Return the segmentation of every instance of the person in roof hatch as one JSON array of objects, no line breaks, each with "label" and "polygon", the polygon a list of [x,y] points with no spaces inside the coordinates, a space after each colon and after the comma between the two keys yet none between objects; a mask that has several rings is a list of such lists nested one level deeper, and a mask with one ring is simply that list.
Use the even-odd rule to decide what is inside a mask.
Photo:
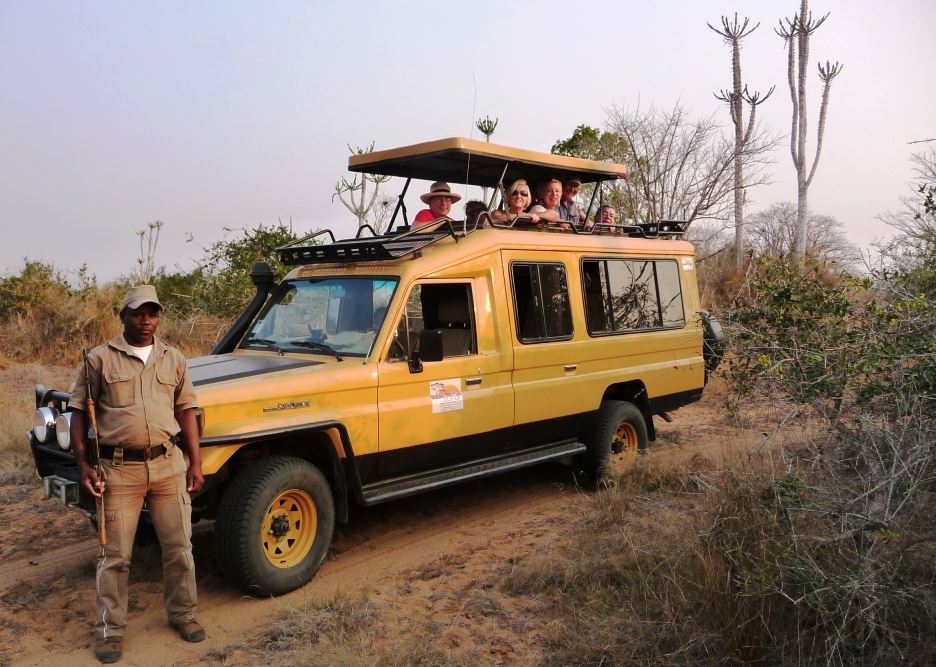
[{"label": "person in roof hatch", "polygon": [[540,223],[540,215],[526,212],[532,200],[531,190],[526,180],[518,179],[512,183],[506,191],[506,210],[495,210],[492,215],[493,219],[498,222],[513,222],[520,218],[522,222]]},{"label": "person in roof hatch", "polygon": [[530,213],[535,213],[540,219],[552,225],[560,222],[559,206],[562,194],[562,182],[556,178],[551,178],[541,183],[539,191],[539,199],[535,205],[530,209]]},{"label": "person in roof hatch", "polygon": [[560,220],[568,222],[576,226],[580,225],[585,219],[585,214],[576,206],[575,199],[581,188],[581,179],[577,177],[569,177],[564,180],[562,186],[562,194],[558,208],[559,212]]},{"label": "person in roof hatch", "polygon": [[429,192],[420,196],[421,201],[430,207],[419,212],[414,219],[413,228],[418,229],[442,217],[449,217],[452,205],[461,199],[461,195],[451,190],[450,186],[445,182],[439,181],[432,184]]}]

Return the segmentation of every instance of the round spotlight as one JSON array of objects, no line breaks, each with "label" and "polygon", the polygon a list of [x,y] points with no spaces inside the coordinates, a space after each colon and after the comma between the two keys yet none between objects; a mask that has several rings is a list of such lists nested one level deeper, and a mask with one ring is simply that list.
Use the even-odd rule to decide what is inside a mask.
[{"label": "round spotlight", "polygon": [[38,409],[34,414],[33,431],[34,435],[39,442],[44,443],[48,442],[53,434],[55,424],[55,420],[59,413],[56,409],[49,407],[43,407]]},{"label": "round spotlight", "polygon": [[55,433],[58,444],[64,450],[69,450],[71,446],[70,437],[70,425],[73,413],[71,411],[58,415],[55,421]]}]

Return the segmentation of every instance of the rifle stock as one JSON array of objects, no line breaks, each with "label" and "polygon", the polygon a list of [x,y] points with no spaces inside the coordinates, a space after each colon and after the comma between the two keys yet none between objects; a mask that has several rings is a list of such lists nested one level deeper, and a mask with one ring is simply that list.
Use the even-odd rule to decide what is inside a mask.
[{"label": "rifle stock", "polygon": [[[98,480],[104,481],[103,470],[100,455],[100,448],[96,418],[95,403],[92,396],[92,388],[88,353],[84,350],[82,352],[86,385],[88,425],[87,439],[90,444],[91,462],[95,469]],[[108,542],[104,507],[104,500],[103,495],[95,496],[95,508],[99,542],[102,547]]]}]

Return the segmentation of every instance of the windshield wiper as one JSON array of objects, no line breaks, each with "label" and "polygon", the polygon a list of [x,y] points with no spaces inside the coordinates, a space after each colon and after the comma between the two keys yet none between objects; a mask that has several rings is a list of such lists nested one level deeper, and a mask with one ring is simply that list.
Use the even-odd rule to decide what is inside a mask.
[{"label": "windshield wiper", "polygon": [[296,340],[294,341],[287,341],[286,344],[294,346],[318,350],[334,355],[337,361],[343,361],[343,359],[335,349],[323,343],[316,342],[305,340]]},{"label": "windshield wiper", "polygon": [[253,343],[258,343],[277,353],[279,356],[283,356],[283,351],[273,340],[251,336],[244,341],[244,346]]}]

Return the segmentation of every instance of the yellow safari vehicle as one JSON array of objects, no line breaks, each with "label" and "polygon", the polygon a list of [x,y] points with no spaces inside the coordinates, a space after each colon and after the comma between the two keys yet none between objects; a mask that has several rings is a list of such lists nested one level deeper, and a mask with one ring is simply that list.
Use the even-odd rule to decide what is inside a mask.
[{"label": "yellow safari vehicle", "polygon": [[[551,460],[573,461],[585,478],[597,483],[608,473],[611,459],[631,459],[654,438],[653,418],[698,399],[719,356],[717,323],[708,321],[700,308],[693,249],[679,224],[597,225],[589,229],[498,225],[490,214],[511,181],[576,176],[589,185],[625,177],[624,166],[546,154],[455,138],[351,157],[350,170],[405,177],[404,194],[412,178],[489,187],[494,194],[485,211],[472,221],[442,219],[418,229],[410,228],[402,196],[389,234],[374,236],[364,227],[355,239],[335,240],[328,231],[279,249],[283,262],[294,267],[278,285],[263,263],[254,268],[255,297],[211,355],[188,362],[201,407],[199,421],[206,488],[193,499],[194,517],[214,519],[218,559],[229,579],[250,592],[278,595],[309,582],[327,553],[335,520],[348,521],[350,504],[370,505]],[[66,423],[68,394],[38,386],[36,426],[30,433],[31,450],[48,494],[93,513],[93,500],[80,494]]]}]

